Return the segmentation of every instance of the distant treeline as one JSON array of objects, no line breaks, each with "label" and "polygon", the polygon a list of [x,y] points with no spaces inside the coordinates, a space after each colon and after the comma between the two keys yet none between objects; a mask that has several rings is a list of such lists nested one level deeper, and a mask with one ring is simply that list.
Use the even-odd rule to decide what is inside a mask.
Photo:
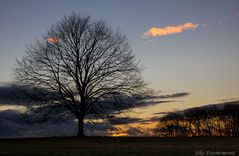
[{"label": "distant treeline", "polygon": [[185,136],[189,137],[194,136],[239,136],[239,101],[229,101],[231,102],[226,102],[222,104],[215,105],[211,105],[188,109],[182,111],[169,113],[161,118],[157,126],[154,130],[154,134],[158,136],[174,137],[181,136]]}]

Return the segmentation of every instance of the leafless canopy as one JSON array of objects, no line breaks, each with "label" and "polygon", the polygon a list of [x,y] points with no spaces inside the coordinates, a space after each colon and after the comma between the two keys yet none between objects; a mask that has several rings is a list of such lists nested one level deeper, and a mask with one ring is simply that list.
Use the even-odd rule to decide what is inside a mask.
[{"label": "leafless canopy", "polygon": [[[81,126],[86,115],[107,116],[109,109],[114,110],[120,110],[129,108],[129,105],[125,104],[122,100],[119,103],[119,97],[128,96],[139,93],[144,88],[145,84],[141,77],[141,73],[142,69],[132,53],[128,42],[125,36],[118,31],[114,31],[108,27],[103,20],[94,21],[88,16],[83,16],[74,13],[64,18],[50,29],[47,34],[39,41],[33,45],[28,46],[26,55],[17,61],[17,66],[15,70],[16,80],[23,85],[39,88],[50,93],[54,93],[54,98],[50,98],[43,103],[37,102],[31,104],[32,108],[39,110],[46,108],[52,108],[51,112],[57,113],[67,110],[68,113],[75,115]],[[83,135],[83,127],[77,132],[82,134],[77,135]]]}]

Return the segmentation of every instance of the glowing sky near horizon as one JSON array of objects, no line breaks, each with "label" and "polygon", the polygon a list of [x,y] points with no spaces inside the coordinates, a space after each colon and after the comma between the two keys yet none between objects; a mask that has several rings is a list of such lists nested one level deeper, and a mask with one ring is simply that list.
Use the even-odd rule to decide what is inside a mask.
[{"label": "glowing sky near horizon", "polygon": [[217,103],[224,99],[239,98],[239,30],[239,0],[220,0],[214,1],[203,0],[199,1],[195,0],[183,0],[179,1],[167,0],[152,0],[148,1],[138,0],[122,0],[118,1],[106,0],[97,1],[90,0],[86,1],[74,0],[43,0],[39,1],[25,0],[0,0],[0,82],[10,81],[12,77],[11,69],[15,64],[15,59],[24,54],[25,45],[33,43],[48,31],[51,25],[57,22],[64,15],[68,15],[73,11],[86,15],[90,15],[95,19],[104,18],[110,26],[115,29],[119,28],[128,38],[134,53],[141,61],[145,68],[143,75],[147,81],[149,81],[153,89],[162,91],[162,94],[168,94],[182,92],[189,92],[190,95],[179,99],[174,102],[161,104],[147,109],[141,116],[146,117],[151,116],[153,112],[169,111],[191,107],[199,106],[204,104]]}]

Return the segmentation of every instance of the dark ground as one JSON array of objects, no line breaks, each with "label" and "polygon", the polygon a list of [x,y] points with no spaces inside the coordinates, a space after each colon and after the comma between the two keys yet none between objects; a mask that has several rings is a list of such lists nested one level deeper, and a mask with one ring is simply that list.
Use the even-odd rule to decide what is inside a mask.
[{"label": "dark ground", "polygon": [[88,155],[97,156],[139,156],[146,156],[150,155],[155,156],[196,156],[194,155],[203,156],[212,155],[216,156],[235,155],[239,155],[239,138],[234,137],[196,138],[151,138],[125,137],[120,138],[112,137],[88,137],[84,138],[66,137],[60,138],[39,138],[17,139],[0,139],[0,156],[10,156],[14,155],[21,156],[30,156],[34,155],[41,156],[63,156],[67,155],[72,156],[90,156]]}]

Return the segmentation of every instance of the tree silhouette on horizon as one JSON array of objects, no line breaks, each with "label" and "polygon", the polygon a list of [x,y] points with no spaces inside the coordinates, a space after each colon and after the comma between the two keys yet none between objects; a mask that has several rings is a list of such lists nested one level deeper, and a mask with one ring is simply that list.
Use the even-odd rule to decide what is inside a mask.
[{"label": "tree silhouette on horizon", "polygon": [[41,97],[46,100],[39,99],[32,102],[28,105],[29,110],[36,112],[44,111],[47,114],[52,114],[59,117],[69,114],[73,115],[78,120],[78,136],[84,136],[84,120],[89,117],[96,118],[108,118],[112,112],[131,108],[130,103],[125,102],[123,98],[129,98],[137,94],[142,93],[146,85],[141,75],[142,67],[133,54],[125,35],[118,31],[114,31],[106,25],[106,21],[100,20],[92,21],[90,16],[82,16],[73,12],[70,16],[66,16],[54,25],[51,28],[42,38],[35,43],[27,47],[26,53],[21,59],[17,60],[17,65],[14,71],[17,85],[26,86],[29,88],[37,88],[48,93]]}]

